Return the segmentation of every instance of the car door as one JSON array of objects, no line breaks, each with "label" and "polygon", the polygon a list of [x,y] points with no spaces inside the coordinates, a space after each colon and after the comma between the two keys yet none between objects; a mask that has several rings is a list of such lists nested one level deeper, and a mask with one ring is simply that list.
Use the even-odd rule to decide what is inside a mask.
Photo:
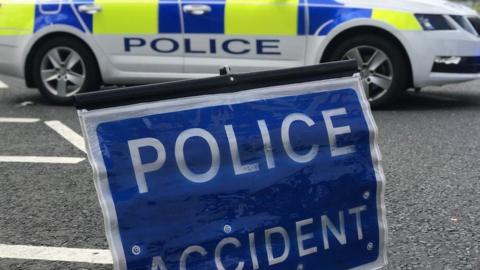
[{"label": "car door", "polygon": [[108,57],[116,72],[115,76],[128,79],[133,82],[171,76],[166,74],[183,73],[183,46],[179,4],[177,0],[96,0],[89,2],[81,1],[76,7],[90,29],[95,41]]},{"label": "car door", "polygon": [[181,0],[185,42],[185,71],[189,73],[210,74],[217,74],[220,67],[224,65],[229,65],[233,72],[243,72],[304,65],[306,40],[305,31],[305,14],[302,0]]}]

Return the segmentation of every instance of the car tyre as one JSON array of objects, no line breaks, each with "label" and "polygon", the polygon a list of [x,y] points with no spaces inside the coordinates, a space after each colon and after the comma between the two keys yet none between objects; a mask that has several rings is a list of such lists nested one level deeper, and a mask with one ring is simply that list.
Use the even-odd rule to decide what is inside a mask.
[{"label": "car tyre", "polygon": [[409,63],[400,46],[388,39],[379,35],[369,34],[363,34],[350,37],[339,44],[333,50],[327,60],[331,61],[346,60],[350,59],[356,60],[363,78],[363,85],[366,91],[368,89],[367,96],[370,102],[371,108],[383,108],[391,105],[399,100],[409,84]]},{"label": "car tyre", "polygon": [[33,58],[33,78],[36,86],[44,98],[53,103],[65,105],[73,103],[73,95],[84,92],[98,90],[101,83],[101,77],[95,57],[88,47],[74,38],[56,37],[46,41],[39,46]]}]

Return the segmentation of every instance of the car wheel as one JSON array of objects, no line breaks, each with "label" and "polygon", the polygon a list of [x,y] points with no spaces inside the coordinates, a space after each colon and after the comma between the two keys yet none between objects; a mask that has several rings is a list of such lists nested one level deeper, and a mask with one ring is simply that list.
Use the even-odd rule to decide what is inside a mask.
[{"label": "car wheel", "polygon": [[376,35],[362,35],[360,36],[355,36],[346,40],[334,49],[329,58],[330,61],[345,60],[356,60],[363,79],[363,85],[370,103],[373,108],[385,107],[399,100],[402,93],[408,88],[408,62],[399,46],[387,39]]},{"label": "car wheel", "polygon": [[35,84],[43,96],[49,101],[58,104],[71,104],[73,101],[73,96],[78,93],[97,90],[100,85],[101,79],[96,60],[89,48],[77,40],[63,37],[64,38],[53,38],[40,45],[33,59],[33,76]]}]

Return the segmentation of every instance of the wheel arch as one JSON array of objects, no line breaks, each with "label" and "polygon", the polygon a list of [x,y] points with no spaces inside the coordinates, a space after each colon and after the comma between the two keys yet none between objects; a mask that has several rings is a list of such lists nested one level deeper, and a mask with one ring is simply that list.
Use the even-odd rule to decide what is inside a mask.
[{"label": "wheel arch", "polygon": [[390,41],[400,48],[402,53],[405,57],[408,63],[408,74],[409,80],[408,85],[413,87],[414,83],[413,84],[414,77],[411,59],[406,46],[401,40],[401,38],[394,34],[390,31],[384,28],[377,25],[358,25],[339,30],[326,41],[326,45],[320,54],[319,61],[323,62],[327,61],[328,57],[339,43],[343,42],[349,38],[355,35],[370,34],[375,34],[381,36],[386,39]]},{"label": "wheel arch", "polygon": [[85,46],[90,52],[94,57],[95,62],[97,68],[100,73],[101,78],[102,74],[100,65],[99,60],[97,56],[91,46],[84,40],[77,35],[69,31],[56,31],[47,33],[46,33],[38,37],[31,45],[26,56],[24,63],[24,68],[25,80],[27,87],[35,87],[33,76],[33,62],[35,54],[40,46],[47,40],[54,38],[60,37],[73,39]]}]

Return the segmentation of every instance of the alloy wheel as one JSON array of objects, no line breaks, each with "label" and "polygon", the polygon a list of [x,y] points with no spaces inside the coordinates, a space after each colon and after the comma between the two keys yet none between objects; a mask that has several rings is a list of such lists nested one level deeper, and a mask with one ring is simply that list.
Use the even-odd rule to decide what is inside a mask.
[{"label": "alloy wheel", "polygon": [[44,85],[51,94],[61,97],[70,97],[79,92],[84,84],[86,75],[85,63],[78,53],[67,47],[56,47],[46,53],[41,62],[41,78]]},{"label": "alloy wheel", "polygon": [[369,101],[374,101],[380,98],[386,94],[392,86],[393,78],[393,67],[391,59],[380,49],[370,46],[359,46],[349,50],[342,58],[342,60],[356,60],[360,71],[361,72],[363,85]]}]

